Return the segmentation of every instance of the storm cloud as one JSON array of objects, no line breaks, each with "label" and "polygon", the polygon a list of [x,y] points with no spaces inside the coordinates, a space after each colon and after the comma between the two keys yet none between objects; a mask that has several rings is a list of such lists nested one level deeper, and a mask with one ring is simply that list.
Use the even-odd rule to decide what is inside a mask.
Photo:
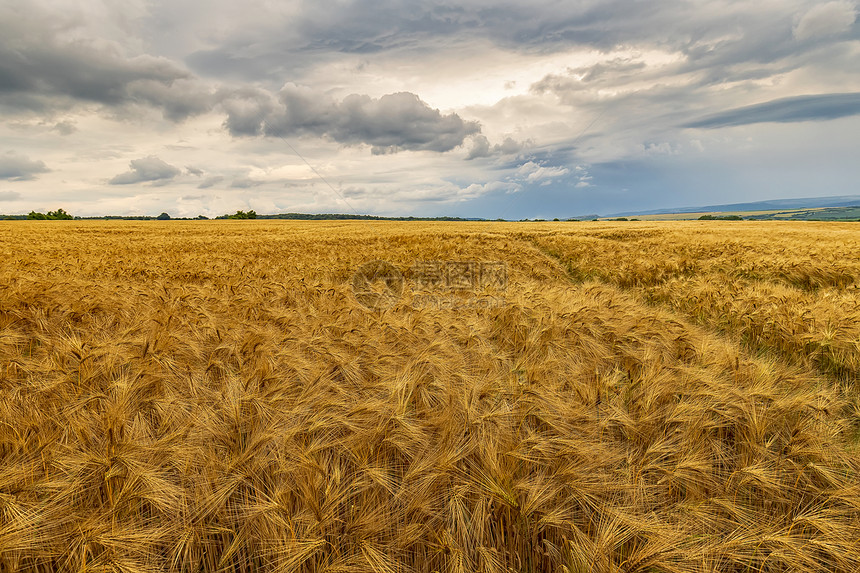
[{"label": "storm cloud", "polygon": [[35,179],[36,174],[46,173],[50,171],[42,160],[32,160],[27,157],[10,152],[0,155],[0,179],[15,181],[22,181]]},{"label": "storm cloud", "polygon": [[471,160],[483,157],[489,157],[493,155],[509,155],[517,153],[523,150],[524,144],[515,140],[510,137],[506,137],[502,142],[491,146],[489,141],[485,136],[478,134],[472,138],[472,145],[466,157],[466,160]]},{"label": "storm cloud", "polygon": [[210,188],[224,180],[224,176],[211,176],[204,179],[197,187],[199,189],[205,189]]},{"label": "storm cloud", "polygon": [[155,156],[150,156],[139,159],[130,161],[130,170],[124,173],[119,174],[110,179],[109,184],[114,185],[123,185],[148,182],[163,182],[174,178],[181,173],[180,169],[167,163]]},{"label": "storm cloud", "polygon": [[328,138],[343,145],[370,145],[374,155],[397,153],[401,151],[424,151],[447,152],[463,144],[466,137],[481,132],[478,122],[464,120],[455,113],[443,114],[437,109],[432,109],[415,94],[403,92],[384,95],[377,99],[366,95],[352,94],[339,101],[304,86],[288,84],[279,91],[277,102],[259,90],[234,93],[224,99],[223,106],[228,116],[224,124],[232,135],[255,135],[262,132],[269,136],[280,137],[309,135]]},{"label": "storm cloud", "polygon": [[8,108],[47,112],[69,108],[82,103],[94,103],[112,107],[143,105],[160,109],[166,118],[177,121],[208,110],[212,103],[209,91],[199,84],[191,73],[165,57],[143,54],[127,56],[119,43],[77,38],[74,32],[78,24],[74,19],[64,19],[48,11],[20,12],[7,6],[0,8],[0,33],[4,38],[0,46],[0,105]]},{"label": "storm cloud", "polygon": [[854,115],[860,115],[860,93],[846,93],[842,94],[827,94],[791,97],[733,109],[718,113],[688,124],[687,127],[712,129],[722,127],[745,125],[767,122],[789,123],[794,122],[828,120],[836,119]]}]

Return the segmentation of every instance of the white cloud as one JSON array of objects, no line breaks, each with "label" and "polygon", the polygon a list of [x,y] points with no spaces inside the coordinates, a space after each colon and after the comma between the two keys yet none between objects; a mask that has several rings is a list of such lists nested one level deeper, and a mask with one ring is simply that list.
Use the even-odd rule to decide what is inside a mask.
[{"label": "white cloud", "polygon": [[517,183],[509,181],[493,181],[483,184],[470,184],[465,190],[465,194],[472,198],[495,192],[503,192],[507,194],[519,192],[522,190],[522,186]]},{"label": "white cloud", "polygon": [[515,174],[520,178],[530,183],[540,182],[553,179],[559,177],[569,174],[570,170],[564,167],[549,167],[541,165],[533,161],[529,161],[518,168]]}]

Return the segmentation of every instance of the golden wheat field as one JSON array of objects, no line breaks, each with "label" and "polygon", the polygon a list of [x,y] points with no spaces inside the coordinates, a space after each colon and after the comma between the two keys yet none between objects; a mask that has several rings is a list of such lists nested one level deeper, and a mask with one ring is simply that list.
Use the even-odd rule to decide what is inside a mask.
[{"label": "golden wheat field", "polygon": [[[257,221],[9,222],[0,227],[0,571],[343,572],[601,572],[855,572],[860,570],[860,255],[860,224],[764,222],[486,223]],[[398,297],[383,280],[356,282],[355,273],[373,259],[386,261],[404,277]],[[488,284],[474,278],[491,264],[502,265],[505,279]],[[357,292],[386,303],[369,309]]]}]

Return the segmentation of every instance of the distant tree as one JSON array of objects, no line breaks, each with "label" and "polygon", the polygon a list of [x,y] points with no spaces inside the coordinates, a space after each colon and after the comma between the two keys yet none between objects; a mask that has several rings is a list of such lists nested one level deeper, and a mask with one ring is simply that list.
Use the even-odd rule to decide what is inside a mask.
[{"label": "distant tree", "polygon": [[72,220],[74,217],[61,208],[54,211],[50,211],[46,214],[39,212],[32,211],[28,214],[27,219],[34,220]]},{"label": "distant tree", "polygon": [[164,212],[163,212],[158,216],[155,218],[158,220],[167,220],[171,219],[170,215],[168,213]]},{"label": "distant tree", "polygon": [[720,216],[716,216],[708,214],[699,217],[698,220],[743,220],[742,216],[736,215]]},{"label": "distant tree", "polygon": [[74,216],[68,214],[64,209],[60,208],[55,211],[49,211],[47,214],[47,218],[53,220],[72,220]]},{"label": "distant tree", "polygon": [[197,216],[198,221],[199,220],[208,220],[208,217],[204,215],[201,214]]},{"label": "distant tree", "polygon": [[251,210],[247,212],[240,210],[238,210],[235,214],[231,215],[225,215],[217,218],[222,219],[256,219],[257,215],[255,211]]}]

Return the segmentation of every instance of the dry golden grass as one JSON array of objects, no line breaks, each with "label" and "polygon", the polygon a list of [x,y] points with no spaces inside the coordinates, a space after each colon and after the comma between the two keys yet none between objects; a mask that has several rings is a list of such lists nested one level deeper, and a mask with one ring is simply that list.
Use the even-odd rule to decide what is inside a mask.
[{"label": "dry golden grass", "polygon": [[[858,234],[855,226],[757,223],[494,224],[214,222],[10,223],[0,233],[0,571],[568,572],[860,571],[860,459],[857,448]],[[503,307],[413,308],[408,299],[381,313],[362,308],[350,292],[350,277],[363,262],[382,258],[405,270],[416,260],[506,261],[510,278]]]},{"label": "dry golden grass", "polygon": [[673,224],[630,224],[608,228],[592,227],[523,234],[548,254],[564,263],[574,280],[597,280],[637,292],[643,299],[669,307],[697,321],[733,336],[751,349],[774,351],[786,360],[800,362],[853,385],[860,373],[860,227],[855,223],[736,223],[681,222]]}]

